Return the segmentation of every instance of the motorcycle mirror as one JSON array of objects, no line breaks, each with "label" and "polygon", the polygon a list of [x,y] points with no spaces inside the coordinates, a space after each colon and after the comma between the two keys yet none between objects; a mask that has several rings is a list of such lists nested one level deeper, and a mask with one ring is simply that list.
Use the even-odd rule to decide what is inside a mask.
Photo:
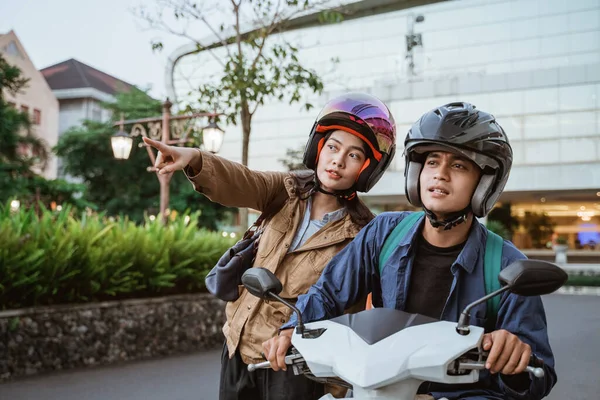
[{"label": "motorcycle mirror", "polygon": [[283,289],[281,281],[269,270],[261,267],[253,267],[245,271],[241,278],[242,283],[251,294],[265,300],[272,300],[274,299],[284,304],[295,312],[298,320],[296,327],[296,332],[304,337],[305,333],[305,330],[301,314],[297,307],[285,299],[280,297],[279,295]]},{"label": "motorcycle mirror", "polygon": [[564,285],[568,278],[568,274],[562,269],[556,265],[549,262],[538,260],[529,260],[518,260],[512,263],[500,272],[498,279],[503,285],[508,286],[511,292],[519,295],[528,296],[537,296],[552,293]]},{"label": "motorcycle mirror", "polygon": [[278,295],[283,289],[282,284],[276,276],[272,272],[267,269],[259,267],[250,268],[244,272],[241,279],[242,283],[251,294],[262,299],[270,299],[273,294]]},{"label": "motorcycle mirror", "polygon": [[534,296],[552,293],[559,288],[567,281],[568,277],[567,273],[559,267],[549,262],[538,260],[517,260],[509,265],[499,273],[498,278],[503,287],[466,306],[459,319],[456,330],[461,335],[469,335],[470,310],[477,305],[486,301],[490,298],[497,296],[506,291],[525,296]]}]

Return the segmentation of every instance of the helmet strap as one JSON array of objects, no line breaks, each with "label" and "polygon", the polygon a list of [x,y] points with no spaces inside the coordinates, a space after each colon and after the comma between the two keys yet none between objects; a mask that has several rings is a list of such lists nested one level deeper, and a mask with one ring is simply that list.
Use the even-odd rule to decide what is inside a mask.
[{"label": "helmet strap", "polygon": [[435,228],[443,227],[445,230],[449,230],[458,225],[467,221],[469,214],[473,213],[470,205],[464,209],[458,212],[450,213],[446,218],[442,220],[438,219],[436,215],[430,210],[423,206],[424,211],[432,226]]},{"label": "helmet strap", "polygon": [[320,182],[315,172],[315,186],[316,190],[322,193],[327,195],[334,196],[340,199],[351,200],[356,196],[356,191],[354,188],[354,186],[349,189],[341,191],[330,192],[322,188],[322,187]]}]

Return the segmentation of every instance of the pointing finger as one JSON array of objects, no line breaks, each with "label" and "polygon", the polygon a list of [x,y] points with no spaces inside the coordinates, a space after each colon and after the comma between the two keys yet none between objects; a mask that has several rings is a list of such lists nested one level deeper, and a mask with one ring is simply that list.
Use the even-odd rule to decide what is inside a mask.
[{"label": "pointing finger", "polygon": [[153,147],[159,151],[166,154],[169,154],[169,146],[159,141],[154,140],[147,137],[143,137],[143,141],[148,145]]}]

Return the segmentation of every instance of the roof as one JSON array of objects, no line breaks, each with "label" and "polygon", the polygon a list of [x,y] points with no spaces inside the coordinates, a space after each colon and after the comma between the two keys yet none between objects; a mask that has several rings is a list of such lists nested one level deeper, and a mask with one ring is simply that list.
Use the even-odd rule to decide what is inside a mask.
[{"label": "roof", "polygon": [[5,56],[16,57],[23,59],[29,58],[24,55],[24,50],[15,32],[12,30],[7,33],[0,33],[0,53],[4,53]]},{"label": "roof", "polygon": [[45,68],[40,71],[45,78],[52,90],[74,89],[85,88],[93,88],[110,95],[114,95],[120,92],[128,91],[135,86],[96,69],[77,60],[71,59],[65,61]]}]

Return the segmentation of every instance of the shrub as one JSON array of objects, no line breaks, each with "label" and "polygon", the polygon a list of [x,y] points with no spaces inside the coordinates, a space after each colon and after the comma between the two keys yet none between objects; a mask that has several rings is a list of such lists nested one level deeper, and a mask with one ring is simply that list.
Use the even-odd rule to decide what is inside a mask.
[{"label": "shrub", "polygon": [[58,213],[43,208],[38,216],[33,209],[13,212],[7,207],[0,207],[0,305],[2,309],[63,303],[73,303],[125,298],[157,296],[176,293],[190,293],[204,291],[204,278],[221,255],[233,244],[234,240],[196,227],[197,215],[184,214],[174,219],[166,226],[159,222],[147,219],[143,225],[137,225],[127,219],[110,219],[102,215],[88,215],[84,212],[78,219],[67,206]]}]

